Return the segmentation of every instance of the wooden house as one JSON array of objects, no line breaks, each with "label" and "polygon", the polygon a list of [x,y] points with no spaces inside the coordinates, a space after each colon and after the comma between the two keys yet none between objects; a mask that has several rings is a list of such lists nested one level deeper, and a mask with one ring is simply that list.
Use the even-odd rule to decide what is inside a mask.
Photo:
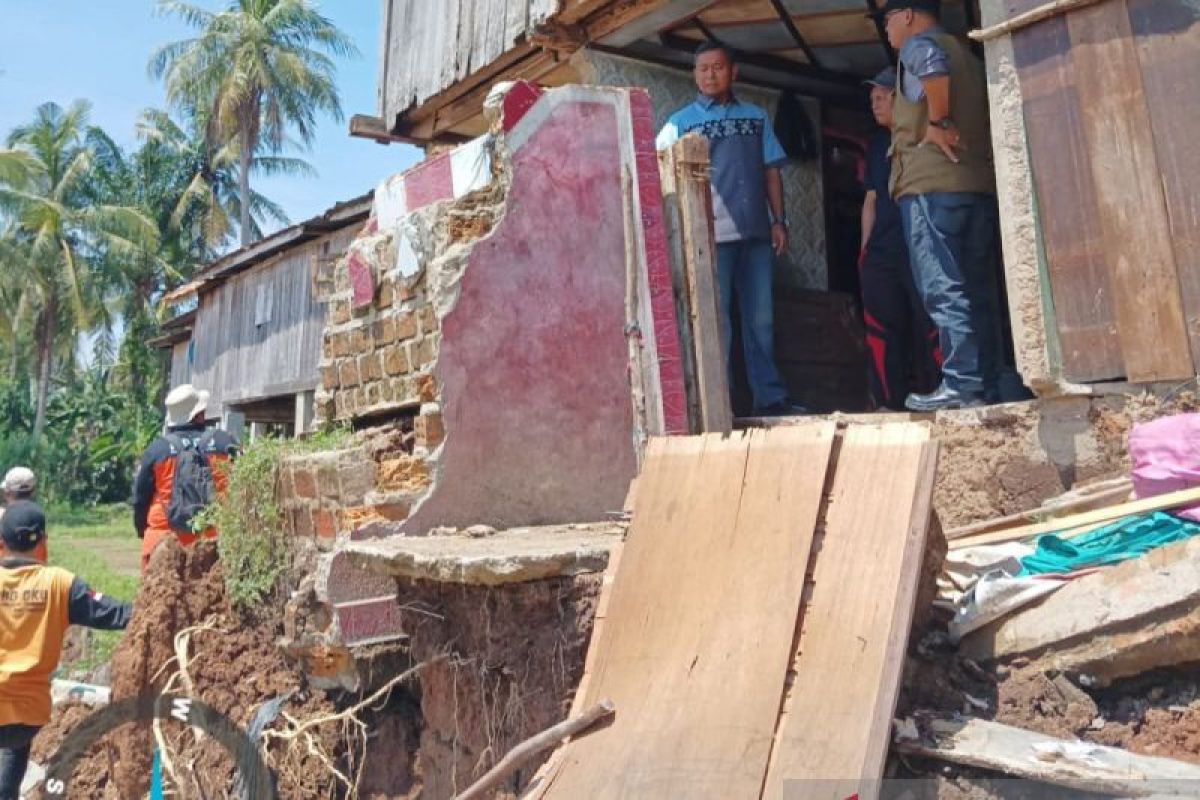
[{"label": "wooden house", "polygon": [[[1128,389],[1129,385],[1192,380],[1200,364],[1200,195],[1191,184],[1200,169],[1200,151],[1189,139],[1199,128],[1200,9],[1190,0],[944,0],[943,24],[954,33],[973,31],[988,74],[1007,292],[1015,364],[1026,385],[1042,396]],[[799,288],[854,292],[852,225],[853,193],[837,170],[848,147],[870,127],[861,81],[896,58],[876,20],[868,16],[883,0],[444,0],[382,0],[383,27],[377,112],[352,119],[351,133],[381,140],[429,144],[461,140],[484,131],[483,102],[492,84],[519,78],[547,85],[586,83],[645,86],[654,101],[657,121],[688,98],[690,52],[700,40],[719,40],[741,51],[740,83],[757,98],[793,92],[811,102],[810,122],[820,140],[821,169],[800,182],[817,187],[788,206],[821,229],[804,234],[819,265],[799,268]]]},{"label": "wooden house", "polygon": [[318,367],[326,318],[325,304],[317,288],[317,277],[343,255],[368,218],[372,194],[338,204],[317,217],[279,231],[210,263],[187,285],[170,293],[164,301],[173,306],[193,306],[163,324],[163,333],[154,343],[170,353],[170,386],[190,383],[211,393],[209,416],[235,431],[247,426],[252,434],[265,430],[292,435],[307,432],[312,424],[313,395],[320,380]]}]

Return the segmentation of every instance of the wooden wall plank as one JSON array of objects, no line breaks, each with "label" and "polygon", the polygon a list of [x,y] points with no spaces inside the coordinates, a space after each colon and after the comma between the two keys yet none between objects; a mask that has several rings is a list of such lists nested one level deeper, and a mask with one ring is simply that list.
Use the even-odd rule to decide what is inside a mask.
[{"label": "wooden wall plank", "polygon": [[706,140],[698,136],[686,136],[674,146],[676,175],[690,321],[702,430],[709,432],[726,432],[732,429],[732,414],[729,375],[722,336],[719,289],[716,271],[716,249],[712,224],[709,147]]},{"label": "wooden wall plank", "polygon": [[681,219],[680,199],[676,179],[676,160],[674,147],[658,152],[661,191],[663,198],[663,218],[672,273],[672,283],[680,350],[680,360],[683,373],[687,403],[688,431],[694,434],[703,432],[700,409],[700,401],[696,375],[696,358],[690,310],[690,301],[687,285],[686,258]]},{"label": "wooden wall plank", "polygon": [[1097,205],[1112,286],[1119,337],[1128,379],[1137,382],[1182,379],[1194,374],[1158,161],[1156,156],[1138,58],[1134,44],[1125,0],[1109,0],[1066,15],[1087,149],[1097,193]]},{"label": "wooden wall plank", "polygon": [[1145,94],[1167,208],[1171,242],[1173,246],[1195,371],[1200,373],[1200,190],[1195,186],[1200,172],[1200,150],[1195,139],[1200,132],[1200,103],[1196,100],[1200,85],[1200,6],[1188,0],[1128,0],[1131,27],[1142,72]]},{"label": "wooden wall plank", "polygon": [[658,438],[651,441],[638,487],[632,529],[625,543],[597,649],[584,707],[597,698],[612,698],[618,711],[611,726],[569,743],[542,789],[549,798],[666,798],[749,800],[759,795],[791,648],[797,611],[835,429],[831,422],[720,436]]},{"label": "wooden wall plank", "polygon": [[[810,599],[801,612],[790,698],[786,697],[763,795],[768,800],[802,796],[806,800],[840,800],[855,794],[874,798],[882,778],[929,525],[937,448],[925,423],[848,426],[837,456],[823,533],[812,547],[816,555]],[[788,780],[804,780],[803,789],[784,790]]]},{"label": "wooden wall plank", "polygon": [[1120,379],[1125,375],[1096,199],[1096,189],[1088,159],[1065,19],[1061,16],[1019,31],[1013,37],[1014,53],[1020,76],[1029,150],[1039,207],[1049,281],[1062,353],[1064,378],[1078,382]]}]

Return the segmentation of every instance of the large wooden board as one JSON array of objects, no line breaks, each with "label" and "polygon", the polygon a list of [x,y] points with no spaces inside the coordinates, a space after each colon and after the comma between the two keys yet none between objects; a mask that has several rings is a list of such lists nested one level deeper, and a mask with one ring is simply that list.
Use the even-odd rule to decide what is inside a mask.
[{"label": "large wooden board", "polygon": [[1182,299],[1195,369],[1200,373],[1200,193],[1195,185],[1200,172],[1200,147],[1196,147],[1196,137],[1200,130],[1200,104],[1195,101],[1200,85],[1200,6],[1186,0],[1128,0],[1128,11],[1138,57],[1161,176]]},{"label": "large wooden board", "polygon": [[1097,204],[1114,295],[1114,306],[1127,378],[1136,382],[1187,378],[1194,375],[1160,174],[1138,62],[1125,0],[1112,0],[1069,13],[1067,21],[1089,160],[1097,190]]},{"label": "large wooden board", "polygon": [[1038,198],[1048,275],[1065,378],[1078,382],[1118,379],[1126,374],[1118,338],[1112,289],[1105,263],[1103,236],[1096,205],[1096,191],[1086,153],[1083,124],[1070,56],[1070,43],[1065,18],[1059,17],[1017,32],[1013,37],[1014,56],[1019,69],[1029,151]]},{"label": "large wooden board", "polygon": [[875,795],[883,772],[928,529],[937,450],[924,423],[849,426],[838,453],[823,531],[813,548],[816,553],[810,599],[802,610],[791,694],[785,701],[762,797],[775,800],[787,797],[839,800],[856,793],[865,798]]},{"label": "large wooden board", "polygon": [[759,797],[793,643],[795,620],[835,430],[833,422],[736,434],[651,440],[639,485],[634,517],[596,648],[582,703],[585,708],[601,697],[614,700],[618,712],[611,726],[570,743],[558,756],[542,790],[547,798],[708,798],[731,800]]}]

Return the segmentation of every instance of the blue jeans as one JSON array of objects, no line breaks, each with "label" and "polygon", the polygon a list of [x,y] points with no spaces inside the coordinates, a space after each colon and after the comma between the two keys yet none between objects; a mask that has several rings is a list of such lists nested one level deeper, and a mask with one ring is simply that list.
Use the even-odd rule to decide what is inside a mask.
[{"label": "blue jeans", "polygon": [[752,393],[755,410],[761,410],[786,400],[788,395],[774,361],[772,284],[773,274],[773,251],[769,241],[756,239],[717,244],[717,269],[719,285],[723,344],[727,362],[730,366],[730,385],[733,386],[731,348],[732,342],[731,306],[733,296],[737,297],[747,378]]},{"label": "blue jeans", "polygon": [[38,727],[16,724],[0,726],[0,800],[18,800],[20,789],[29,761],[32,741],[39,729]]},{"label": "blue jeans", "polygon": [[937,328],[943,357],[943,381],[948,388],[968,395],[994,399],[998,391],[997,381],[1002,347],[995,256],[997,203],[992,195],[948,192],[904,196],[899,199],[903,226],[909,246],[915,283],[926,310]]}]

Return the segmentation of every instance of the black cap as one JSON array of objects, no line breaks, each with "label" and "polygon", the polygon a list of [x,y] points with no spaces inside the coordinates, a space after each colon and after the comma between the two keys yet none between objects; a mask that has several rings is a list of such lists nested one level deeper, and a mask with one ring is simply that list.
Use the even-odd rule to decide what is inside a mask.
[{"label": "black cap", "polygon": [[43,510],[37,503],[30,501],[18,501],[7,507],[0,523],[0,530],[6,549],[17,552],[27,552],[32,550],[45,538],[46,520]]},{"label": "black cap", "polygon": [[894,11],[910,9],[927,13],[936,16],[940,16],[941,6],[940,0],[888,0],[883,7],[867,15],[883,17]]},{"label": "black cap", "polygon": [[895,90],[897,82],[897,74],[894,67],[888,66],[871,78],[863,81],[864,84],[880,87],[889,90]]}]

